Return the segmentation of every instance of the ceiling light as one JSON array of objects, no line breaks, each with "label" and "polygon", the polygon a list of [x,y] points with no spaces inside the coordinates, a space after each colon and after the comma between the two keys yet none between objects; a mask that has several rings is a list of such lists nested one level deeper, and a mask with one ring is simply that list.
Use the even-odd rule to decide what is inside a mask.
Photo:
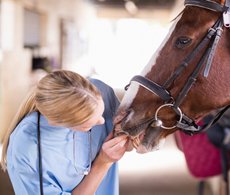
[{"label": "ceiling light", "polygon": [[133,15],[137,14],[138,10],[138,9],[134,2],[130,1],[126,1],[124,5],[127,11],[132,15]]}]

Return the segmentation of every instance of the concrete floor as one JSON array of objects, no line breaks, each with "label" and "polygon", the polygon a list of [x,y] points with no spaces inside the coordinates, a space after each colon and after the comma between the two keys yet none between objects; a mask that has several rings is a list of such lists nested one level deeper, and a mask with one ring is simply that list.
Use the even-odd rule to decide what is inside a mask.
[{"label": "concrete floor", "polygon": [[[198,180],[192,177],[188,171],[186,163],[184,158],[184,154],[178,150],[173,136],[166,137],[166,142],[164,146],[161,150],[152,153],[144,154],[138,154],[134,151],[125,154],[125,156],[121,159],[120,164],[120,195],[198,195]],[[213,195],[209,187],[209,183],[205,183],[205,187],[203,195]]]},{"label": "concrete floor", "polygon": [[[178,150],[175,144],[175,142],[172,136],[169,136],[166,140],[164,147],[160,150],[156,152],[145,154],[138,154],[134,151],[126,153],[119,163],[120,177],[120,195],[198,195],[197,190],[198,181],[190,175],[187,169],[183,153]],[[0,195],[14,195],[14,193],[7,173],[0,172]],[[210,189],[208,184],[205,185],[205,190],[203,195],[213,195]]]},{"label": "concrete floor", "polygon": [[0,195],[14,195],[14,193],[9,177],[7,172],[3,172],[1,168],[0,173]]}]

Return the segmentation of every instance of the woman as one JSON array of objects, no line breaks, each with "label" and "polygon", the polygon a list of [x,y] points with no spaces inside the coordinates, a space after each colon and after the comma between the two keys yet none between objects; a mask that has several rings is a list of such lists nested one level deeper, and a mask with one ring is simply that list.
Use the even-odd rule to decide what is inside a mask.
[{"label": "woman", "polygon": [[112,122],[112,118],[115,113],[119,103],[112,89],[101,81],[92,79],[88,81],[76,73],[70,71],[58,70],[42,78],[35,89],[29,95],[23,103],[11,124],[3,144],[2,159],[2,166],[6,171],[6,166],[16,195],[27,195],[39,194],[43,191],[45,195],[54,195],[58,194],[67,195],[94,195],[115,195],[119,194],[118,169],[116,162],[123,156],[126,150],[128,137],[124,136],[113,138],[112,131],[113,126]]}]

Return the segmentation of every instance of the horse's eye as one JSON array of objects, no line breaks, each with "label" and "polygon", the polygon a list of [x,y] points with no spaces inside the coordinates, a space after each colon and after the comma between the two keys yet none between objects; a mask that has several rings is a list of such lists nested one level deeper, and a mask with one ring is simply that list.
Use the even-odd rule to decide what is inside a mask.
[{"label": "horse's eye", "polygon": [[183,48],[187,46],[191,43],[192,39],[187,37],[180,37],[176,40],[175,45],[177,48]]}]

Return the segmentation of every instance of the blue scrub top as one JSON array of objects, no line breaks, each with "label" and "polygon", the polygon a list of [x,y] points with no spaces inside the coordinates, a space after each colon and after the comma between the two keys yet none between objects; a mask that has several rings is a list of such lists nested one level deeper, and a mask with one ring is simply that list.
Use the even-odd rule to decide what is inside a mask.
[{"label": "blue scrub top", "polygon": [[[74,167],[73,144],[73,131],[67,128],[60,127],[49,125],[47,119],[41,115],[40,122],[42,156],[43,189],[45,195],[71,195],[71,191],[80,183],[84,176],[78,174]],[[37,195],[40,193],[39,174],[38,146],[37,135],[37,113],[33,112],[26,117],[20,122],[11,135],[7,152],[7,169],[16,195]],[[112,119],[119,105],[119,102],[114,93],[111,87],[100,81],[95,79],[89,79],[99,90],[101,92],[105,105],[105,110],[103,116],[105,119],[105,124],[92,127],[91,134],[92,164],[100,149],[104,141],[104,140],[113,128]],[[82,172],[89,166],[89,151],[90,153],[88,132],[80,132],[76,131],[75,140],[75,160],[78,170]],[[119,184],[118,165],[116,161],[109,170],[94,195],[119,195]]]}]

